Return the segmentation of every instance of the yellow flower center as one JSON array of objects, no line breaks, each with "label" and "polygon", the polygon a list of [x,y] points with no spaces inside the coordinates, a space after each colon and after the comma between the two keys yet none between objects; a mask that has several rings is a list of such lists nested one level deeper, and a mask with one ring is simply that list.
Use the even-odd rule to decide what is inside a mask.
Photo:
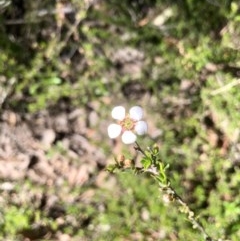
[{"label": "yellow flower center", "polygon": [[122,125],[123,130],[127,130],[129,131],[134,129],[136,121],[127,116],[127,117],[124,118],[120,123],[121,127]]}]

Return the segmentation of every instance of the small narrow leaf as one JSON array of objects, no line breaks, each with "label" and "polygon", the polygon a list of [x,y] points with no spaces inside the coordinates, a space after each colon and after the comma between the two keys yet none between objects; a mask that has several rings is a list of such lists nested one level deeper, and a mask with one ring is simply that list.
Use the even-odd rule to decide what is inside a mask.
[{"label": "small narrow leaf", "polygon": [[142,166],[143,164],[144,169],[147,169],[151,166],[152,162],[150,158],[146,157],[144,157],[141,161]]}]

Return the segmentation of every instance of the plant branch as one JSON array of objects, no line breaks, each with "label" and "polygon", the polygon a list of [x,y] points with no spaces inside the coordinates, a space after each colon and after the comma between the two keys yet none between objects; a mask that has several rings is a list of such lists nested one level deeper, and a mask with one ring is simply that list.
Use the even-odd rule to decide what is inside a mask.
[{"label": "plant branch", "polygon": [[[187,203],[183,201],[183,200],[177,193],[171,185],[168,185],[164,186],[160,185],[160,190],[165,194],[166,194],[169,201],[173,201],[177,203],[181,207],[180,210],[182,212],[186,214],[189,221],[190,221],[194,228],[198,229],[201,233],[206,241],[216,241],[208,235],[201,223],[197,220],[194,213],[189,207]],[[154,169],[150,168],[150,169],[145,170],[145,172],[150,173],[157,181],[158,179],[159,173]]]}]

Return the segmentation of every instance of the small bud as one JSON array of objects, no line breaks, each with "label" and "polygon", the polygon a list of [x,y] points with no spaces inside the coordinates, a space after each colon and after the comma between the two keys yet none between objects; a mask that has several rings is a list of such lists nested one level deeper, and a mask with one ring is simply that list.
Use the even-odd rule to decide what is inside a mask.
[{"label": "small bud", "polygon": [[188,217],[191,218],[195,217],[194,216],[194,212],[193,211],[189,211]]},{"label": "small bud", "polygon": [[152,151],[153,149],[153,154],[155,154],[155,155],[159,153],[159,146],[158,148],[157,144],[154,144],[153,148]]},{"label": "small bud", "polygon": [[125,168],[129,168],[133,166],[134,165],[134,161],[130,159],[125,159],[124,162],[124,166]]},{"label": "small bud", "polygon": [[164,203],[169,204],[169,203],[174,201],[175,200],[174,195],[170,194],[165,194],[164,193],[163,198]]}]

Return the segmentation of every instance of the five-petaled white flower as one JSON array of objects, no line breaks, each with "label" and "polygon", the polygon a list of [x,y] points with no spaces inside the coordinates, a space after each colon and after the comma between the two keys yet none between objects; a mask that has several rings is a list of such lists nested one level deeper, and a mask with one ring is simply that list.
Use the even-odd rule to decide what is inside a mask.
[{"label": "five-petaled white flower", "polygon": [[123,143],[127,144],[131,144],[135,142],[137,138],[136,134],[140,135],[144,135],[147,131],[147,124],[146,122],[142,120],[143,116],[143,110],[141,107],[137,106],[132,107],[129,111],[129,114],[126,114],[125,108],[122,106],[117,106],[115,107],[114,107],[111,114],[112,114],[113,119],[117,120],[119,124],[110,124],[108,127],[108,134],[111,139],[117,138],[121,133],[122,135],[122,139]]}]

